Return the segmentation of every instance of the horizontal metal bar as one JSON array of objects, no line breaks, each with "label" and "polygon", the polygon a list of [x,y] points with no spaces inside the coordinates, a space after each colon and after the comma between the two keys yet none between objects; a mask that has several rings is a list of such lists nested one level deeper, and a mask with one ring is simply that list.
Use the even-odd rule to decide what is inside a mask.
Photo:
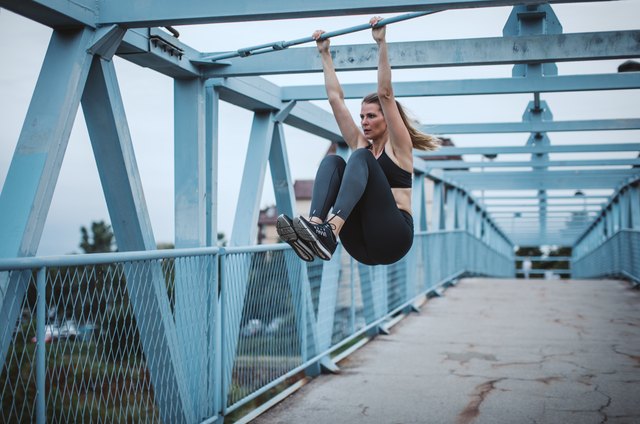
[{"label": "horizontal metal bar", "polygon": [[[400,42],[388,44],[389,60],[394,69],[406,69],[459,66],[475,66],[507,64],[602,60],[633,58],[640,56],[640,30],[598,32],[548,35],[515,36],[467,39]],[[202,65],[204,77],[220,77],[322,72],[322,64],[316,46],[281,50],[277,55],[258,55],[249,60],[238,58],[227,59],[225,67],[218,64]],[[359,44],[334,46],[332,52],[336,71],[360,71],[377,69],[377,46],[373,44]],[[200,57],[207,57],[215,53],[207,53]]]},{"label": "horizontal metal bar", "polygon": [[[568,275],[572,274],[570,269],[532,269],[527,271],[530,275],[543,275],[547,273],[548,272],[555,274]],[[524,274],[524,271],[521,269],[517,269],[516,272],[518,274]]]},{"label": "horizontal metal bar", "polygon": [[621,178],[640,175],[640,169],[636,168],[631,169],[603,170],[571,170],[567,171],[551,170],[521,171],[499,171],[485,172],[455,171],[445,171],[444,174],[454,180],[490,180],[519,179],[523,180],[536,179],[546,179],[571,178],[579,180],[608,177],[613,178]]},{"label": "horizontal metal bar", "polygon": [[450,135],[450,134],[509,133],[522,133],[565,132],[588,131],[631,130],[640,129],[640,119],[601,119],[596,120],[554,121],[486,123],[460,124],[445,124],[423,125],[420,130],[428,133]]},{"label": "horizontal metal bar", "polygon": [[500,204],[484,203],[485,208],[488,210],[495,210],[498,208],[518,208],[533,207],[538,208],[542,207],[551,208],[562,207],[599,208],[603,207],[606,203],[589,203],[585,204],[579,203],[543,203],[545,204],[537,203],[520,203]]},{"label": "horizontal metal bar", "polygon": [[[508,78],[451,80],[437,81],[409,81],[394,82],[393,87],[395,96],[399,98],[409,97],[451,96],[532,93],[610,90],[633,89],[640,88],[640,73],[618,73],[614,74],[578,75],[516,77]],[[288,86],[282,87],[282,100],[326,100],[326,90],[324,85],[306,85],[304,86]],[[346,99],[362,98],[368,94],[377,91],[376,83],[359,83],[357,84],[342,84],[344,95]]]},{"label": "horizontal metal bar", "polygon": [[532,160],[528,161],[458,161],[454,160],[448,161],[426,161],[426,166],[432,168],[450,169],[471,168],[488,168],[511,167],[530,167],[534,168],[553,167],[609,166],[640,165],[640,159],[599,159],[597,160],[544,160],[536,161]]},{"label": "horizontal metal bar", "polygon": [[570,261],[573,259],[569,256],[548,256],[544,257],[536,256],[517,256],[516,255],[515,260],[520,261],[525,259],[529,259],[533,262],[539,262],[560,261]]},{"label": "horizontal metal bar", "polygon": [[204,247],[202,248],[177,249],[125,252],[102,253],[71,255],[34,257],[4,258],[0,259],[0,271],[34,269],[45,267],[77,266],[105,264],[109,263],[118,262],[153,260],[168,258],[175,258],[191,256],[214,255],[221,253],[225,250],[217,247]]},{"label": "horizontal metal bar", "polygon": [[[238,57],[246,57],[257,54],[279,51],[292,46],[314,42],[316,41],[312,36],[287,41],[281,41],[263,44],[251,47],[242,48],[234,52],[230,52],[201,57],[201,58],[195,61],[199,63],[214,62],[220,60]],[[383,19],[373,26],[368,23],[323,33],[319,38],[320,41],[334,37],[381,27],[398,22],[435,13],[435,11],[425,11],[423,12],[415,12],[393,17]]]},{"label": "horizontal metal bar", "polygon": [[[606,195],[582,195],[578,196],[574,195],[558,195],[548,194],[544,193],[546,194],[530,195],[516,194],[505,196],[481,196],[480,199],[496,201],[494,200],[505,200],[522,199],[524,200],[529,199],[534,200],[538,200],[542,198],[549,199],[607,199],[610,197]],[[489,204],[485,203],[483,204],[486,206]]]},{"label": "horizontal metal bar", "polygon": [[603,142],[596,144],[566,145],[532,146],[494,146],[472,147],[442,147],[435,151],[427,152],[418,150],[414,150],[414,156],[418,157],[447,156],[470,154],[533,154],[558,153],[622,152],[623,151],[635,152],[640,151],[640,143],[626,143],[610,144]]},{"label": "horizontal metal bar", "polygon": [[611,189],[617,187],[627,179],[640,174],[640,169],[602,171],[598,170],[580,171],[549,171],[537,172],[533,171],[523,172],[485,172],[445,171],[445,177],[468,190],[521,190],[576,189]]},{"label": "horizontal metal bar", "polygon": [[[193,0],[186,2],[177,2],[170,0],[147,0],[143,2],[122,2],[110,0],[99,0],[97,23],[103,25],[114,23],[130,27],[140,27],[213,23],[242,22],[283,19],[296,19],[314,17],[379,14],[388,13],[487,7],[510,6],[514,4],[513,0],[452,0],[442,1],[406,0],[402,1],[372,0],[365,2],[358,0],[325,0],[321,2],[297,2],[241,0],[227,1]],[[544,2],[553,4],[582,2],[586,0],[548,0]],[[519,0],[517,4],[538,4],[540,0]]]}]

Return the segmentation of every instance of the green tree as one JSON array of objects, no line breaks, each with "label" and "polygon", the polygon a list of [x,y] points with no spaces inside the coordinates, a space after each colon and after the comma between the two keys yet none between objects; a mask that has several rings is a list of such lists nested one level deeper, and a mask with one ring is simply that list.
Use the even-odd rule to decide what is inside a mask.
[{"label": "green tree", "polygon": [[114,235],[111,226],[102,221],[94,221],[91,225],[91,229],[92,235],[90,236],[86,227],[82,226],[81,229],[81,239],[80,246],[85,253],[97,253],[110,252],[114,251],[115,244],[114,239]]}]

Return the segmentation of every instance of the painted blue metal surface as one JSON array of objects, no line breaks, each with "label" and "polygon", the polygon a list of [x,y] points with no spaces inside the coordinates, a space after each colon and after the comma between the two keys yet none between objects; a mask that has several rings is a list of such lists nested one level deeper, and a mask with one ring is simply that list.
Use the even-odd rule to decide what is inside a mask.
[{"label": "painted blue metal surface", "polygon": [[[155,250],[155,243],[130,136],[113,64],[95,56],[87,81],[82,100],[83,108],[115,236],[121,250]],[[165,404],[160,407],[163,420],[190,420],[194,413],[185,412],[193,407],[185,408],[183,404],[186,391],[183,370],[176,368],[179,355],[177,349],[185,344],[179,342],[184,324],[180,321],[182,308],[180,301],[186,296],[179,292],[185,285],[180,285],[176,292],[176,323],[166,318],[171,308],[164,287],[161,269],[152,269],[150,278],[142,279],[127,268],[125,272],[130,292],[137,294],[131,297],[131,303],[141,335],[141,342],[149,363],[150,376]],[[205,376],[204,372],[190,370],[188,382],[197,382],[196,376]],[[179,279],[181,269],[177,268],[176,272]],[[183,351],[182,356],[188,357],[188,352]],[[203,299],[200,295],[193,299]],[[201,307],[195,311],[204,311]]]},{"label": "painted blue metal surface", "polygon": [[[634,58],[640,56],[640,46],[637,41],[640,31],[630,30],[628,31],[617,31],[552,35],[535,35],[455,40],[441,40],[388,43],[389,59],[395,69],[403,69],[456,66],[477,66],[522,63],[539,63]],[[226,60],[227,66],[203,66],[203,75],[210,78],[215,77],[246,76],[314,72],[321,72],[321,62],[315,47],[306,47],[279,51],[273,54],[256,56],[249,59],[238,58]],[[337,71],[373,70],[377,68],[376,48],[375,43],[365,45],[340,45],[332,48],[332,55]]]},{"label": "painted blue metal surface", "polygon": [[[413,201],[416,237],[412,251],[397,265],[371,268],[356,264],[340,249],[332,262],[302,264],[286,245],[256,247],[256,225],[268,162],[278,211],[294,215],[295,199],[283,129],[285,124],[338,144],[338,155],[349,155],[331,113],[305,100],[326,99],[323,86],[280,87],[259,76],[321,71],[316,47],[283,49],[288,46],[311,41],[309,37],[239,51],[219,63],[202,63],[215,53],[199,52],[162,30],[150,26],[371,13],[438,10],[511,5],[506,0],[390,1],[359,2],[331,0],[322,3],[248,2],[216,3],[197,1],[179,5],[163,0],[140,3],[39,0],[27,3],[10,0],[0,0],[0,5],[55,29],[0,198],[0,258],[35,255],[78,106],[81,100],[111,220],[120,251],[148,251],[66,258],[0,260],[0,356],[7,367],[26,366],[13,354],[27,333],[36,337],[34,385],[40,389],[32,409],[2,409],[9,421],[62,421],[45,407],[52,397],[45,389],[45,364],[61,359],[45,345],[45,308],[78,299],[45,297],[55,281],[109,294],[133,318],[112,330],[105,308],[96,308],[107,332],[128,331],[136,340],[126,347],[135,355],[118,365],[128,375],[144,375],[149,387],[131,389],[139,395],[129,406],[111,405],[123,414],[148,408],[149,420],[192,422],[220,419],[299,371],[315,376],[322,368],[335,369],[330,353],[362,334],[384,331],[385,321],[431,290],[466,273],[514,276],[514,245],[573,244],[572,274],[579,277],[618,276],[639,282],[640,207],[638,143],[608,143],[605,134],[600,144],[553,145],[549,132],[639,130],[637,117],[555,121],[541,93],[552,92],[639,89],[638,73],[560,76],[554,62],[636,58],[640,56],[639,29],[566,34],[550,6],[527,0],[514,7],[500,38],[390,42],[390,58],[394,69],[503,64],[514,65],[512,78],[400,82],[394,87],[398,97],[531,93],[534,99],[526,106],[522,122],[431,124],[424,129],[434,134],[530,133],[527,146],[490,146],[446,147],[432,153],[416,152]],[[174,78],[175,178],[175,245],[182,250],[156,253],[153,235],[113,63],[114,54]],[[216,245],[217,217],[218,132],[221,100],[254,112],[254,116],[229,250],[200,247]],[[378,65],[375,45],[341,45],[332,49],[338,70],[372,70]],[[556,159],[552,153],[625,152],[618,159]],[[373,82],[344,85],[346,98],[356,98],[375,90]],[[605,190],[608,194],[583,192],[582,203],[556,202],[576,197],[548,190]],[[477,162],[466,157],[444,162],[443,155],[500,155],[499,160]],[[14,333],[25,310],[38,322]],[[529,161],[503,160],[507,154],[531,154]],[[526,166],[530,171],[491,172],[497,168]],[[35,305],[25,295],[32,285],[39,294]],[[74,267],[78,274],[55,274],[61,266]],[[593,167],[598,169],[556,170],[549,167]],[[12,394],[0,384],[3,400]],[[120,383],[116,374],[109,374],[109,382]],[[90,305],[94,297],[79,300]]]},{"label": "painted blue metal surface", "polygon": [[[245,57],[283,50],[292,46],[317,42],[315,38],[309,36],[303,38],[287,41],[281,41],[243,48],[233,52],[216,54],[202,57],[194,62],[205,64],[235,57]],[[373,27],[378,28],[398,22],[424,16],[436,12],[428,11],[423,12],[415,12],[397,16],[382,19],[373,26],[368,23],[363,24],[339,30],[328,31],[320,35],[319,40],[323,40],[360,31],[369,30]]]},{"label": "painted blue metal surface", "polygon": [[607,205],[579,238],[573,249],[572,260],[572,276],[576,278],[588,278],[619,277],[630,280],[636,285],[640,284],[640,182],[637,178],[618,190]]},{"label": "painted blue metal surface", "polygon": [[[119,23],[128,26],[153,26],[204,23],[234,22],[328,16],[405,12],[423,10],[441,10],[474,7],[485,7],[508,6],[514,4],[512,0],[466,0],[426,1],[422,0],[400,1],[373,0],[364,4],[356,0],[328,0],[321,3],[311,3],[293,4],[281,1],[274,1],[265,3],[248,0],[236,1],[232,3],[220,2],[213,4],[205,0],[193,0],[186,4],[179,5],[167,0],[155,0],[140,4],[133,4],[102,0],[99,3],[99,24]],[[571,3],[577,0],[549,0],[549,3]],[[536,4],[538,0],[518,0],[519,4]]]},{"label": "painted blue metal surface", "polygon": [[[88,29],[62,33],[54,30],[14,155],[0,197],[0,232],[4,240],[0,244],[0,257],[32,256],[36,253],[73,123],[80,101],[81,89],[84,85],[90,68],[92,57],[86,52],[85,47],[94,34]],[[3,325],[0,334],[0,358],[4,362],[14,325],[20,315],[22,302],[27,289],[25,279],[18,276],[11,277],[5,274],[0,277],[0,321]]]},{"label": "painted blue metal surface", "polygon": [[[415,97],[502,94],[561,92],[636,89],[640,84],[640,75],[636,73],[616,74],[608,74],[537,76],[528,75],[524,77],[472,79],[432,81],[402,81],[394,82],[394,96],[399,97]],[[321,85],[298,85],[282,87],[282,100],[320,100],[326,97],[325,88]],[[376,90],[376,83],[343,84],[345,98],[361,98]]]},{"label": "painted blue metal surface", "polygon": [[636,130],[640,129],[640,119],[630,118],[628,119],[605,119],[561,121],[519,122],[486,123],[472,124],[440,124],[425,126],[424,131],[429,130],[435,134],[445,134],[449,135],[458,134],[502,133],[539,132],[611,131],[620,130]]},{"label": "painted blue metal surface", "polygon": [[469,154],[488,154],[492,155],[505,154],[531,154],[554,153],[615,152],[636,152],[640,150],[640,143],[603,143],[590,144],[555,145],[545,146],[513,146],[453,147],[442,147],[436,151],[430,152],[414,151],[414,156],[426,158],[432,156],[451,156]]}]

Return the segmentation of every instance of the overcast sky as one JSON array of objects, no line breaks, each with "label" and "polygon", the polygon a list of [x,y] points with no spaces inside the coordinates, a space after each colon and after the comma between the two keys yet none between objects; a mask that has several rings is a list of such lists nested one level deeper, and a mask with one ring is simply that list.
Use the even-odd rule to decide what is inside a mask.
[{"label": "overcast sky", "polygon": [[[173,188],[173,87],[171,79],[118,58],[114,58],[115,64],[156,242],[172,242],[174,233]],[[80,226],[89,226],[93,221],[109,219],[83,117],[81,110],[77,116],[44,230],[38,255],[53,255],[79,252]],[[3,185],[52,30],[4,10],[0,10],[0,94],[0,186]],[[316,28],[334,30],[367,22],[368,16],[346,17],[179,27],[181,41],[203,52],[227,51],[272,41],[289,40],[308,36]],[[404,103],[423,124],[520,121],[531,95],[508,95],[504,96],[462,96],[447,98],[404,99]],[[388,42],[499,36],[510,12],[510,7],[445,12],[395,24],[386,31]],[[252,118],[251,113],[222,102],[220,118],[219,228],[230,236]],[[545,94],[541,98],[547,101],[556,120],[630,118],[639,118],[638,90],[627,91]],[[612,30],[639,29],[640,1],[625,1],[553,6],[565,33]],[[285,132],[293,179],[311,179],[329,143],[287,126]],[[394,71],[394,81],[497,77],[511,76],[511,66]],[[552,144],[622,142],[638,142],[638,130],[594,133],[550,133]],[[525,145],[528,136],[524,134],[455,136],[454,141],[459,146],[486,145]],[[615,72],[621,61],[558,63],[559,75]],[[268,76],[271,81],[281,85],[322,84],[322,74]],[[375,81],[375,72],[346,72],[340,74],[341,82],[348,83]],[[333,39],[333,44],[372,43],[369,31]],[[274,203],[270,180],[267,175],[262,206]],[[359,112],[359,101],[348,101],[355,118]],[[322,107],[328,109],[326,102],[315,102]]]}]

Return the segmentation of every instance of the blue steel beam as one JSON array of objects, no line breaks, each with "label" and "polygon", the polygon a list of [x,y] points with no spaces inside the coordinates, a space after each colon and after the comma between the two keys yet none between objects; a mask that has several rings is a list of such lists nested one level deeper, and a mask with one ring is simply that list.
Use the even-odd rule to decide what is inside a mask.
[{"label": "blue steel beam", "polygon": [[[272,1],[238,0],[231,2],[220,0],[195,0],[179,3],[169,0],[150,0],[143,2],[128,2],[109,0],[100,0],[98,24],[120,23],[129,27],[140,27],[252,21],[282,19],[294,19],[314,17],[372,14],[467,8],[510,6],[515,2],[511,0],[450,0],[446,1],[422,0],[404,0],[400,1],[378,0],[371,0],[364,3],[358,0],[327,0],[320,2],[309,2],[295,3],[284,1]],[[548,3],[572,3],[582,2],[586,0],[547,0]],[[518,4],[536,4],[540,0],[518,0]]]},{"label": "blue steel beam", "polygon": [[640,158],[636,159],[609,159],[587,160],[544,160],[535,162],[533,161],[462,161],[453,160],[449,161],[427,161],[426,166],[430,168],[450,169],[471,168],[489,168],[512,167],[531,167],[535,168],[552,167],[571,167],[594,166],[602,167],[603,166],[623,166],[640,165]]},{"label": "blue steel beam", "polygon": [[[494,211],[499,210],[496,208],[518,208],[514,211],[522,210],[528,207],[538,208],[541,206],[538,204],[533,204],[535,203],[527,204],[521,202],[517,203],[494,204],[485,202],[484,205],[487,210]],[[573,207],[584,208],[595,208],[599,209],[605,205],[602,201],[598,203],[547,203],[546,208],[556,208],[560,207],[565,208]]]},{"label": "blue steel beam", "polygon": [[127,31],[121,44],[116,53],[124,59],[143,67],[152,69],[162,74],[175,78],[189,78],[200,77],[200,70],[187,59],[191,57],[198,57],[200,53],[159,28],[146,28],[144,29],[131,29]]},{"label": "blue steel beam", "polygon": [[4,239],[0,246],[0,257],[31,256],[36,252],[70,134],[91,63],[92,56],[85,50],[93,38],[93,32],[89,30],[67,32],[54,31],[39,76],[0,198],[0,233]]},{"label": "blue steel beam", "polygon": [[[207,155],[205,118],[206,96],[204,81],[198,78],[174,80],[174,168],[175,248],[193,248],[206,246],[207,240],[206,227],[206,213],[210,208],[210,198],[205,195],[206,191],[207,177],[206,173]],[[189,283],[189,273],[193,272],[192,265],[187,263],[175,263],[175,283],[174,294],[175,298],[174,317],[178,346],[183,358],[203,358],[216,347],[207,345],[207,327],[201,324],[207,322],[208,312],[207,298],[208,288],[206,284],[194,285]],[[205,361],[187,360],[182,364],[191,408],[197,417],[205,416],[207,405],[207,370]]]},{"label": "blue steel beam", "polygon": [[4,8],[47,26],[59,29],[78,28],[84,26],[95,28],[97,26],[95,21],[98,13],[98,4],[93,0],[79,0],[75,1],[55,0],[31,0],[26,2],[22,0],[0,0],[0,8]]},{"label": "blue steel beam", "polygon": [[444,173],[446,177],[470,190],[536,190],[567,189],[596,189],[616,187],[626,179],[640,174],[640,169],[632,169],[628,170],[603,170],[581,171],[507,172],[481,172],[448,171]]},{"label": "blue steel beam", "polygon": [[561,145],[539,146],[493,146],[471,147],[442,147],[435,151],[427,152],[414,150],[414,156],[427,158],[431,156],[438,156],[476,154],[532,154],[555,153],[586,153],[593,152],[597,153],[604,152],[636,152],[640,150],[640,143],[625,143],[609,144],[605,142],[582,145]]},{"label": "blue steel beam", "polygon": [[[226,59],[237,57],[247,57],[252,55],[268,53],[285,49],[292,46],[313,43],[317,40],[311,36],[286,41],[280,41],[242,48],[235,51],[217,54],[211,56],[201,57],[200,61],[208,61],[215,62]],[[321,34],[318,40],[323,40],[360,31],[370,30],[373,28],[379,28],[390,24],[423,16],[434,13],[433,11],[425,11],[421,12],[414,12],[384,19],[373,25],[366,23],[344,29],[325,32]]]},{"label": "blue steel beam", "polygon": [[[513,94],[537,92],[562,92],[636,89],[640,87],[640,73],[617,73],[611,74],[577,75],[521,77],[430,81],[404,81],[394,82],[394,96],[399,97],[418,97],[472,95],[503,94]],[[326,100],[326,88],[322,85],[305,85],[303,86],[288,86],[282,87],[282,100]],[[343,84],[344,95],[346,99],[361,98],[377,90],[375,83]]]},{"label": "blue steel beam", "polygon": [[[81,95],[93,58],[86,50],[94,35],[93,31],[86,29],[66,32],[54,31],[45,57],[0,197],[0,232],[2,239],[0,246],[0,258],[31,256],[36,254],[75,117],[77,113]],[[6,274],[0,278],[0,332],[0,363],[4,364],[7,351],[20,313],[28,281],[17,273],[10,280]]]},{"label": "blue steel beam", "polygon": [[[487,196],[483,197],[483,200],[497,201],[501,200],[505,200],[510,201],[519,199],[522,200],[536,200],[540,198],[540,197],[536,195],[516,194],[509,194],[511,195],[499,196]],[[574,195],[557,195],[549,194],[546,196],[547,200],[564,199],[571,199],[575,200],[579,198]],[[580,200],[585,199],[593,199],[606,200],[609,196],[601,195],[586,195],[579,197]],[[495,203],[495,205],[499,205],[499,203]],[[549,203],[550,206],[554,203]]]},{"label": "blue steel beam", "polygon": [[[282,101],[279,87],[263,78],[255,77],[241,78],[215,79],[207,82],[218,90],[221,100],[249,110],[256,111],[270,110],[278,111],[285,107],[287,103]],[[322,138],[343,143],[342,137],[332,114],[324,109],[307,102],[297,102],[293,108],[282,122],[286,124]]]},{"label": "blue steel beam", "polygon": [[197,79],[175,79],[174,84],[174,140],[175,242],[176,248],[202,247],[206,245],[204,204],[207,200],[203,194],[205,190],[205,137],[206,133],[204,117],[205,97],[205,90],[204,81]]},{"label": "blue steel beam", "polygon": [[471,134],[488,133],[492,134],[499,133],[519,133],[523,132],[530,133],[559,132],[589,131],[632,130],[640,129],[640,119],[598,119],[594,120],[558,121],[519,122],[456,124],[436,124],[423,126],[422,130],[432,134]]},{"label": "blue steel beam", "polygon": [[[288,280],[292,298],[297,299],[295,310],[299,341],[301,349],[301,355],[305,361],[315,356],[319,350],[318,332],[316,330],[317,321],[314,311],[306,264],[301,261],[297,260],[292,263],[287,262]],[[284,213],[291,217],[295,216],[295,194],[293,188],[293,182],[289,168],[289,161],[282,122],[291,110],[294,104],[290,104],[282,110],[279,114],[270,116],[274,122],[272,137],[270,141],[269,164],[278,213]],[[332,273],[338,273],[334,268],[332,272],[323,273],[323,279],[331,278]],[[337,275],[328,286],[334,286],[337,293]],[[310,373],[315,375],[321,372],[317,364]],[[322,295],[327,296],[327,291]],[[324,311],[319,309],[319,314]]]},{"label": "blue steel beam", "polygon": [[[108,209],[119,250],[126,251],[155,250],[156,247],[130,135],[113,63],[95,57],[82,98],[82,104]],[[156,397],[162,418],[167,421],[189,421],[193,415],[192,408],[184,404],[195,391],[186,389],[182,367],[186,364],[180,358],[178,338],[181,332],[177,331],[173,320],[162,271],[151,264],[150,275],[131,274],[125,266],[127,286]],[[179,305],[181,286],[176,283],[176,316],[180,315]]]},{"label": "blue steel beam", "polygon": [[[389,43],[389,59],[394,69],[408,69],[413,68],[530,63],[540,63],[631,58],[640,56],[640,30],[600,32],[468,39],[421,41]],[[203,65],[203,76],[208,77],[222,77],[316,72],[322,72],[321,59],[315,47],[282,50],[273,54],[242,58],[229,59],[219,64]],[[373,44],[333,46],[332,54],[337,71],[373,70],[377,69],[377,46]],[[202,57],[209,56],[214,53],[203,53]]]}]

